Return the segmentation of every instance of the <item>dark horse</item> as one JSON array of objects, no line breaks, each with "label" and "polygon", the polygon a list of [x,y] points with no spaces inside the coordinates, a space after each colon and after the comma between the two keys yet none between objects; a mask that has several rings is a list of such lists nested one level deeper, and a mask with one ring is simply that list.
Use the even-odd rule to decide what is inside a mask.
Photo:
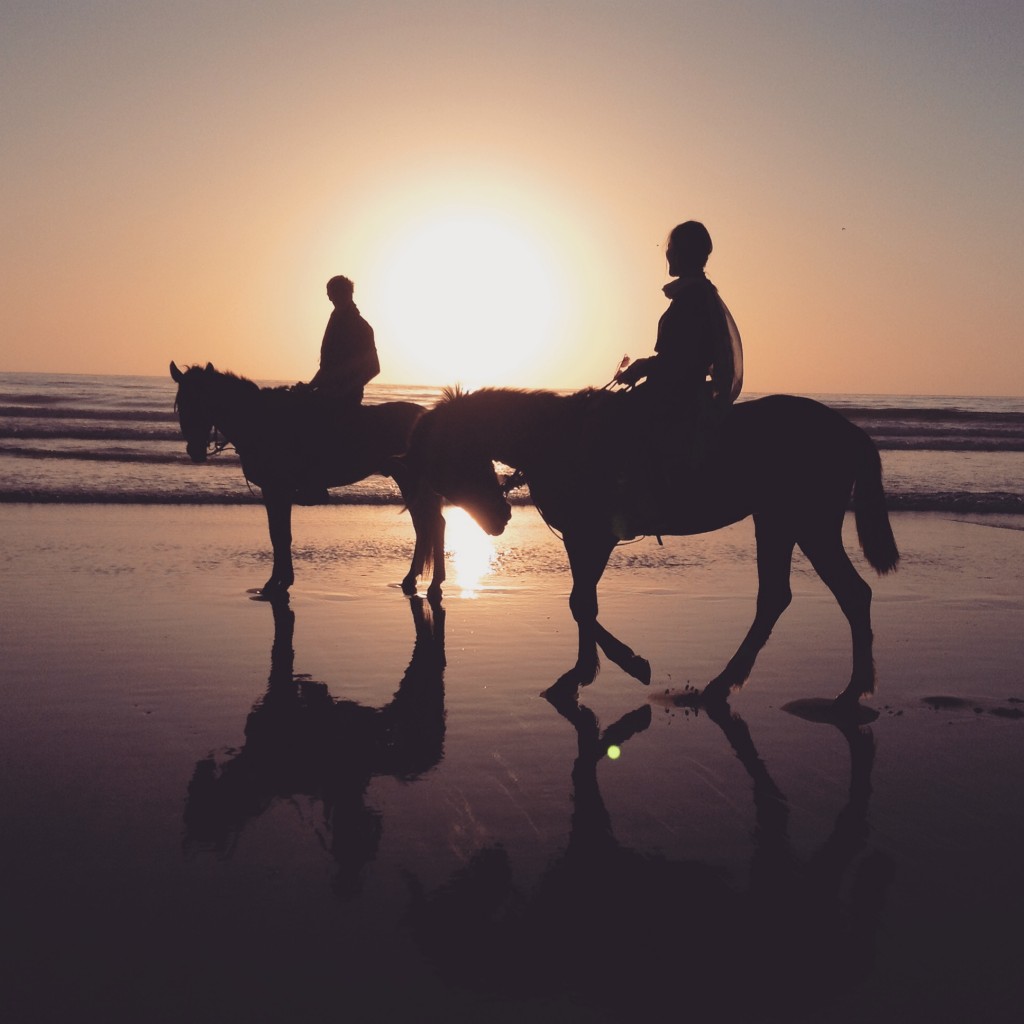
[{"label": "dark horse", "polygon": [[[632,532],[650,535],[689,535],[713,531],[753,515],[755,526],[759,585],[754,623],[728,665],[703,690],[706,699],[723,697],[746,680],[776,621],[791,601],[790,574],[793,546],[799,545],[837,600],[851,626],[853,646],[853,674],[837,701],[852,705],[875,687],[870,616],[871,589],[853,566],[842,544],[842,524],[852,493],[858,537],[870,564],[880,574],[895,568],[899,557],[887,514],[878,451],[869,436],[832,409],[808,399],[778,395],[736,405],[727,413],[699,467],[680,476],[673,498]],[[619,511],[630,499],[629,459],[612,457],[625,430],[628,437],[636,394],[588,391],[565,397],[543,391],[486,389],[466,394],[451,392],[417,423],[408,458],[438,493],[469,511],[488,534],[501,534],[511,514],[505,485],[496,475],[492,459],[517,469],[528,483],[532,499],[545,521],[562,535],[573,576],[570,607],[579,631],[578,660],[556,685],[567,687],[592,683],[598,669],[597,646],[634,677],[649,683],[650,666],[598,624],[597,586],[616,543]]]},{"label": "dark horse", "polygon": [[291,510],[301,489],[349,485],[374,474],[394,478],[412,518],[416,540],[411,566],[401,585],[404,593],[415,594],[417,576],[432,566],[433,574],[427,596],[439,600],[444,577],[444,521],[439,497],[420,485],[412,467],[396,457],[405,452],[413,426],[425,410],[412,402],[392,402],[335,413],[320,397],[283,388],[262,388],[243,377],[217,371],[211,364],[182,371],[171,361],[170,373],[178,388],[175,404],[189,457],[197,464],[206,461],[214,428],[237,449],[246,479],[260,487],[267,513],[273,553],[273,572],[261,590],[267,596],[286,592],[294,581],[291,551]]}]

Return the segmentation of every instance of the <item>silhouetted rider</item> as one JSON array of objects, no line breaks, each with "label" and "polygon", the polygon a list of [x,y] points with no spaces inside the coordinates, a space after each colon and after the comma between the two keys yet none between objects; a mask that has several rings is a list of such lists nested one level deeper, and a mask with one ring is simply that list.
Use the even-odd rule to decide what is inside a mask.
[{"label": "silhouetted rider", "polygon": [[743,370],[742,348],[737,325],[704,270],[712,249],[711,237],[702,223],[688,220],[671,230],[666,250],[670,282],[662,289],[671,302],[659,321],[654,355],[629,364],[615,375],[615,382],[635,388],[628,404],[623,436],[614,444],[619,450],[616,478],[618,495],[614,529],[623,538],[657,523],[686,488],[687,474],[701,464],[707,452],[710,435],[741,391]]},{"label": "silhouetted rider", "polygon": [[327,295],[334,307],[327,324],[321,345],[319,369],[309,384],[298,384],[293,390],[295,394],[312,393],[312,401],[305,399],[295,419],[299,432],[305,439],[307,456],[298,481],[296,500],[301,504],[318,504],[328,500],[328,491],[324,485],[321,460],[309,454],[311,442],[315,454],[317,439],[337,428],[340,418],[344,423],[362,403],[365,385],[379,373],[380,367],[372,327],[361,315],[354,301],[354,285],[350,279],[341,275],[330,278],[326,287]]},{"label": "silhouetted rider", "polygon": [[669,273],[674,279],[662,289],[671,302],[659,322],[654,355],[634,362],[618,372],[615,379],[622,384],[633,385],[646,378],[645,393],[651,401],[670,403],[709,401],[714,405],[727,407],[739,396],[742,386],[742,349],[738,330],[732,317],[713,284],[705,276],[705,266],[712,250],[712,239],[703,224],[689,220],[671,231],[666,252]]},{"label": "silhouetted rider", "polygon": [[319,370],[310,382],[310,387],[326,396],[357,404],[362,402],[364,386],[381,371],[372,327],[360,314],[353,298],[355,285],[345,276],[334,276],[326,283],[327,295],[334,307],[325,330],[321,346]]}]

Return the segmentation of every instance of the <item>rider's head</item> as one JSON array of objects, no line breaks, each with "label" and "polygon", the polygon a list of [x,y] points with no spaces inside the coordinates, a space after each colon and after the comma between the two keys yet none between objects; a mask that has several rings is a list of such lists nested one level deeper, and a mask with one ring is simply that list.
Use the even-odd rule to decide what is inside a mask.
[{"label": "rider's head", "polygon": [[702,223],[695,221],[687,221],[675,227],[670,233],[666,250],[670,274],[675,277],[694,275],[702,272],[712,251],[712,241],[709,233]]},{"label": "rider's head", "polygon": [[326,284],[327,295],[331,302],[336,306],[340,304],[345,304],[352,301],[354,290],[354,285],[352,281],[346,277],[340,275],[331,278]]}]

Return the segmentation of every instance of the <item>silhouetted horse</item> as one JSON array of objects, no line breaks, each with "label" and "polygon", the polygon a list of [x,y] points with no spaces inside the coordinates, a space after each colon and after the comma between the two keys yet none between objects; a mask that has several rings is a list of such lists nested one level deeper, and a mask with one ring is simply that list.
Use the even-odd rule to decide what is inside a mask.
[{"label": "silhouetted horse", "polygon": [[577,732],[577,754],[572,771],[572,817],[567,844],[528,891],[519,889],[508,852],[498,844],[482,848],[448,883],[430,893],[415,891],[409,919],[421,948],[443,980],[496,998],[553,999],[569,1013],[582,1006],[599,1007],[608,1020],[658,1020],[679,1017],[705,1021],[781,1021],[817,1019],[836,996],[862,982],[873,966],[876,936],[891,875],[891,863],[882,853],[869,850],[867,817],[874,744],[870,731],[848,723],[840,726],[850,752],[850,795],[826,841],[808,858],[797,856],[789,837],[789,805],[757,752],[746,724],[721,700],[711,714],[753,782],[754,824],[749,880],[739,886],[717,865],[633,849],[619,841],[600,791],[598,768],[612,744],[621,747],[651,722],[651,705],[636,709],[602,732],[595,714],[563,690],[551,701]]},{"label": "silhouetted horse", "polygon": [[245,724],[245,744],[224,761],[211,755],[198,763],[190,782],[184,816],[186,849],[201,848],[229,855],[247,823],[261,815],[275,802],[305,795],[323,804],[324,843],[339,866],[334,889],[345,897],[355,893],[363,866],[375,857],[381,831],[380,815],[365,803],[366,790],[373,776],[392,776],[404,780],[416,779],[442,760],[445,729],[444,704],[444,612],[439,604],[424,607],[423,598],[413,597],[410,601],[416,636],[411,660],[393,698],[383,707],[375,708],[332,697],[326,685],[293,673],[294,615],[284,595],[272,599],[275,628],[267,692],[254,706]]},{"label": "silhouetted horse", "polygon": [[420,486],[411,467],[395,457],[405,452],[413,425],[425,410],[412,402],[392,402],[335,412],[321,396],[285,388],[262,388],[243,377],[217,371],[211,364],[182,371],[171,361],[170,373],[178,388],[175,404],[189,456],[197,463],[207,460],[211,436],[215,429],[237,449],[246,479],[260,487],[266,509],[273,552],[273,572],[262,588],[264,595],[286,592],[294,581],[291,551],[291,508],[302,490],[352,484],[374,474],[394,478],[412,518],[416,539],[410,570],[401,583],[405,594],[415,594],[417,576],[432,566],[433,576],[427,595],[433,600],[440,598],[444,577],[444,522],[439,498]]},{"label": "silhouetted horse", "polygon": [[[858,535],[868,561],[879,574],[895,568],[899,557],[887,514],[877,448],[865,432],[825,405],[794,396],[773,396],[732,406],[697,467],[680,471],[662,511],[650,511],[634,533],[684,535],[713,531],[753,515],[755,526],[759,583],[756,614],[749,632],[724,670],[704,688],[706,698],[722,698],[746,680],[776,621],[792,599],[789,581],[793,548],[798,544],[837,600],[851,626],[853,650],[853,675],[838,700],[847,706],[874,689],[870,612],[871,590],[853,566],[842,544],[842,525],[852,492]],[[570,607],[579,629],[578,662],[556,685],[575,686],[592,682],[598,670],[597,645],[616,663],[647,684],[650,666],[598,624],[597,586],[617,541],[620,512],[648,482],[625,464],[631,455],[621,440],[631,429],[632,394],[588,391],[567,397],[544,391],[485,389],[467,394],[451,392],[417,423],[407,459],[439,494],[469,511],[488,534],[501,534],[511,514],[506,487],[496,474],[492,459],[516,468],[528,484],[532,499],[545,521],[562,534],[573,578]]]}]

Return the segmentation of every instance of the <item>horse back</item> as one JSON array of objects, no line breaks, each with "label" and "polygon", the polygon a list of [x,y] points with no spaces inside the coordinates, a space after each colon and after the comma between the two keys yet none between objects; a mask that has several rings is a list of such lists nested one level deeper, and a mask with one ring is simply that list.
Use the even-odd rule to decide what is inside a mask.
[{"label": "horse back", "polygon": [[868,435],[839,412],[818,401],[800,396],[777,394],[733,405],[720,427],[723,442],[739,450],[757,453],[758,458],[769,452],[805,452],[816,448],[834,451],[836,447],[858,446]]},{"label": "horse back", "polygon": [[875,447],[868,434],[837,411],[813,399],[789,395],[774,395],[734,405],[720,427],[720,461],[728,474],[744,479],[759,492],[760,504],[766,495],[777,493],[788,500],[805,501],[811,495],[843,492],[848,496],[866,451]]},{"label": "horse back", "polygon": [[363,405],[358,408],[363,421],[363,427],[367,435],[377,438],[380,445],[390,455],[401,455],[407,450],[414,426],[424,412],[424,408],[414,403],[398,401],[371,405]]},{"label": "horse back", "polygon": [[390,475],[390,460],[406,451],[414,424],[424,412],[423,408],[411,402],[392,402],[375,405],[349,405],[337,403],[319,394],[288,389],[264,389],[258,427],[241,455],[248,478],[261,486],[276,483],[293,484],[295,479],[318,478],[333,487],[353,483],[372,475]]}]

